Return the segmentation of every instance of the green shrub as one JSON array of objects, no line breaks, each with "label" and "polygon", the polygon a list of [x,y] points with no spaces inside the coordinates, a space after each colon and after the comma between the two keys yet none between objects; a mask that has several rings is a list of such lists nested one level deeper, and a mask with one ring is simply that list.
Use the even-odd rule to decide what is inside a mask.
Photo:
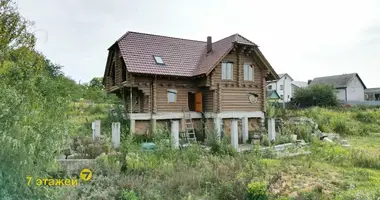
[{"label": "green shrub", "polygon": [[311,126],[303,125],[293,125],[291,129],[293,132],[293,134],[297,135],[298,140],[299,139],[303,139],[306,142],[310,142],[312,139],[312,135],[311,135],[313,131]]},{"label": "green shrub", "polygon": [[372,153],[368,151],[360,150],[352,150],[350,153],[350,161],[352,162],[353,166],[367,168],[371,168],[380,170],[380,154],[378,153]]},{"label": "green shrub", "polygon": [[101,154],[100,156],[96,158],[96,163],[95,172],[98,174],[108,175],[112,174],[116,174],[120,173],[123,159],[124,159],[122,154],[114,151],[108,154]]},{"label": "green shrub", "polygon": [[294,100],[299,103],[302,107],[321,106],[325,107],[328,106],[338,106],[339,104],[337,97],[335,93],[335,90],[333,86],[321,84],[317,84],[308,87],[296,89],[295,92],[294,96]]},{"label": "green shrub", "polygon": [[346,134],[350,135],[352,133],[352,129],[350,128],[348,123],[343,119],[339,118],[336,118],[332,121],[333,131],[340,134]]},{"label": "green shrub", "polygon": [[97,104],[92,104],[87,108],[89,113],[90,114],[92,115],[97,114],[101,114],[106,112],[102,106]]},{"label": "green shrub", "polygon": [[269,140],[267,135],[263,135],[261,139],[260,144],[264,146],[269,146],[271,144]]},{"label": "green shrub", "polygon": [[247,187],[248,195],[248,199],[251,200],[266,200],[269,198],[268,195],[268,188],[267,183],[263,182],[252,182],[248,184],[248,189]]},{"label": "green shrub", "polygon": [[131,151],[135,146],[136,143],[140,143],[136,141],[135,136],[136,135],[125,135],[121,140],[120,151],[125,155]]},{"label": "green shrub", "polygon": [[297,199],[304,200],[326,200],[330,199],[328,195],[323,194],[323,190],[322,186],[317,186],[311,191],[305,192],[301,192],[298,197]]},{"label": "green shrub", "polygon": [[82,136],[75,136],[71,145],[71,149],[81,154],[86,157],[94,159],[95,158],[103,153],[107,153],[110,152],[111,146],[104,137],[99,137],[94,140],[90,137]]},{"label": "green shrub", "polygon": [[205,134],[207,134],[207,136],[205,142],[206,145],[210,147],[211,154],[212,153],[218,155],[224,155],[235,156],[237,153],[235,149],[228,143],[226,138],[220,139],[219,138],[218,134],[215,132],[210,132]]},{"label": "green shrub", "polygon": [[130,191],[124,191],[122,194],[122,199],[125,200],[139,200],[139,199],[136,193],[132,190]]}]

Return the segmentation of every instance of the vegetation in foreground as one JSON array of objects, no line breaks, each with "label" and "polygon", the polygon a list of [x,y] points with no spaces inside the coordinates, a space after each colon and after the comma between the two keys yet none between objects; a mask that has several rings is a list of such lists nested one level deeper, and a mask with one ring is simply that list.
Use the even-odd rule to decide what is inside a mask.
[{"label": "vegetation in foreground", "polygon": [[[151,152],[142,151],[140,145],[134,142],[132,137],[125,138],[119,153],[113,152],[99,156],[94,171],[93,180],[74,189],[57,188],[56,195],[73,199],[107,199],[111,198],[130,199],[343,199],[374,199],[380,196],[380,155],[378,151],[373,151],[361,146],[347,148],[332,144],[324,143],[317,140],[312,140],[311,155],[291,158],[274,159],[269,156],[258,151],[243,153],[236,153],[227,145],[220,142],[218,148],[208,151],[197,145],[181,150],[174,150],[161,141],[164,136],[157,137],[158,150]],[[379,135],[371,135],[366,138],[362,137],[355,137],[357,144],[369,137],[372,144],[365,144],[371,146],[380,142]]]},{"label": "vegetation in foreground", "polygon": [[[60,73],[61,66],[54,64],[34,49],[36,39],[30,29],[32,23],[22,18],[11,0],[0,0],[0,128],[0,199],[189,199],[374,199],[380,197],[379,148],[379,134],[372,134],[379,131],[380,111],[376,108],[371,109],[355,108],[314,108],[290,111],[280,110],[275,111],[276,116],[288,117],[295,116],[306,116],[314,119],[324,132],[336,132],[346,135],[353,148],[347,148],[312,140],[311,155],[293,158],[273,159],[268,155],[255,151],[248,153],[237,153],[225,142],[216,142],[210,134],[206,143],[212,145],[211,152],[199,146],[195,145],[185,150],[173,150],[161,141],[169,136],[163,129],[152,138],[158,145],[158,150],[153,152],[142,152],[138,139],[127,136],[127,120],[121,120],[120,115],[109,115],[109,110],[116,107],[109,104],[116,102],[102,91],[99,79],[95,79],[86,85],[80,85]],[[75,188],[27,186],[25,176],[42,177],[50,177],[49,172],[58,169],[54,159],[67,144],[70,139],[76,136],[86,136],[91,134],[90,123],[95,119],[102,119],[102,134],[110,137],[110,123],[114,121],[122,121],[123,144],[118,153],[105,148],[106,153],[98,157],[92,180]],[[81,98],[102,104],[97,104],[78,102]],[[309,97],[304,97],[310,105],[316,105],[315,97],[311,103]],[[109,145],[109,137],[103,145]]]}]

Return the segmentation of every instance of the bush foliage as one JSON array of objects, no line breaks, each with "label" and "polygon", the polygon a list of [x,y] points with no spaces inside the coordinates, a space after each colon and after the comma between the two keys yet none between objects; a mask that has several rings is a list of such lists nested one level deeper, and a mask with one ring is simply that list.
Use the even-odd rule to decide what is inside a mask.
[{"label": "bush foliage", "polygon": [[301,107],[322,106],[335,106],[339,105],[339,102],[336,95],[335,90],[333,86],[320,84],[315,84],[317,85],[312,85],[308,87],[296,89],[294,95],[294,101],[300,104]]}]

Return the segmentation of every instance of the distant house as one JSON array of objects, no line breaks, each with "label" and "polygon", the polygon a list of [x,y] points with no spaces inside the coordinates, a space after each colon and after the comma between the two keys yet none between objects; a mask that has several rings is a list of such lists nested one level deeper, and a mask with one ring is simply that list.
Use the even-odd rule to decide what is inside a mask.
[{"label": "distant house", "polygon": [[357,73],[349,73],[351,74],[333,75],[335,76],[318,77],[313,79],[309,85],[322,84],[324,84],[333,85],[336,90],[336,93],[339,100],[344,101],[364,101],[364,92],[366,88],[366,87],[362,80]]},{"label": "distant house", "polygon": [[279,102],[284,102],[282,101],[289,102],[292,97],[292,86],[293,78],[289,75],[286,73],[282,74],[278,74],[280,78],[279,79],[267,82],[267,90],[268,92],[274,90],[277,92],[281,99],[280,98]]},{"label": "distant house", "polygon": [[291,100],[294,94],[295,89],[307,86],[307,82],[295,81],[293,79],[289,74],[285,73],[281,74],[278,74],[280,78],[279,79],[267,82],[267,90],[269,94],[269,91],[275,90],[276,92],[280,97],[279,103],[280,102],[284,102],[282,101],[288,102]]},{"label": "distant house", "polygon": [[277,101],[281,99],[281,98],[279,94],[278,94],[276,90],[271,90],[267,92],[267,101],[270,102],[279,102]]},{"label": "distant house", "polygon": [[294,96],[294,94],[295,90],[299,88],[303,88],[308,86],[308,83],[307,82],[297,81],[293,81],[292,84],[292,96]]},{"label": "distant house", "polygon": [[369,89],[365,89],[364,94],[365,92],[365,100],[368,101],[380,101],[380,88],[367,88]]}]

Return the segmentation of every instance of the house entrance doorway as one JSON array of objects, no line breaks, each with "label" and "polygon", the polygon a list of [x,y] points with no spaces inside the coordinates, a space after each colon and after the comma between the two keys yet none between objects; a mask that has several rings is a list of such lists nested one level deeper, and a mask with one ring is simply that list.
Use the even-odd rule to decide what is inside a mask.
[{"label": "house entrance doorway", "polygon": [[189,92],[188,93],[188,107],[189,111],[195,111],[195,93]]}]

